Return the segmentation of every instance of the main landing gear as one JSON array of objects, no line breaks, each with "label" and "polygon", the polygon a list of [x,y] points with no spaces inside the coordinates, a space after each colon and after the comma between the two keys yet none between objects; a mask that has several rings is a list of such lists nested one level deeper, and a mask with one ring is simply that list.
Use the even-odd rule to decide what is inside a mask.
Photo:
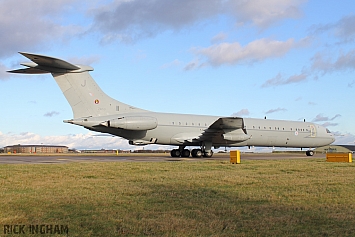
[{"label": "main landing gear", "polygon": [[307,156],[313,156],[314,155],[314,151],[312,150],[307,150],[306,153]]},{"label": "main landing gear", "polygon": [[190,157],[190,155],[195,158],[206,157],[212,157],[213,153],[210,146],[209,150],[206,149],[206,145],[204,145],[200,147],[202,148],[200,149],[195,149],[191,150],[185,149],[185,146],[179,146],[179,149],[175,149],[171,150],[171,157]]}]

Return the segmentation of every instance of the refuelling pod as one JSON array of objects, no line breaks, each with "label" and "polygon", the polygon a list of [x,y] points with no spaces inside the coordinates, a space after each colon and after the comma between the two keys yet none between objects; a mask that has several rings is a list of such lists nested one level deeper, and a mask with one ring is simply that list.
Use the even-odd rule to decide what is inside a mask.
[{"label": "refuelling pod", "polygon": [[230,141],[239,142],[245,141],[251,138],[251,136],[242,132],[235,133],[231,132],[223,134],[223,138],[226,140]]},{"label": "refuelling pod", "polygon": [[157,138],[152,138],[148,141],[144,140],[130,140],[129,143],[131,145],[135,145],[142,146],[150,144],[155,144],[157,142]]},{"label": "refuelling pod", "polygon": [[158,123],[157,124],[157,119],[153,117],[143,116],[129,116],[120,118],[114,119],[112,119],[102,123],[100,124],[108,127],[119,128],[129,130],[141,131],[144,130],[151,130],[156,128]]}]

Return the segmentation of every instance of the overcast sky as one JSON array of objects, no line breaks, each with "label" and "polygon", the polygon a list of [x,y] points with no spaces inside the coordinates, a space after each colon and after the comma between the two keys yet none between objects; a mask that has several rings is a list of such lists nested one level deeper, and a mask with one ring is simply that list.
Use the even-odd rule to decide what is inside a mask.
[{"label": "overcast sky", "polygon": [[336,144],[355,144],[354,107],[355,73],[355,3],[350,0],[339,1],[275,0],[179,0],[96,0],[92,1],[74,0],[0,0],[0,86],[1,90],[0,147],[15,144],[45,144],[66,145],[73,148],[135,149],[126,141],[116,137],[102,137],[77,126],[65,124],[61,120],[72,119],[72,110],[51,75],[10,75],[5,70],[15,69],[27,60],[16,52],[28,52],[57,57],[74,63],[90,65],[96,69],[91,74],[106,93],[122,102],[153,111],[262,118],[311,121],[325,126],[337,136]]}]

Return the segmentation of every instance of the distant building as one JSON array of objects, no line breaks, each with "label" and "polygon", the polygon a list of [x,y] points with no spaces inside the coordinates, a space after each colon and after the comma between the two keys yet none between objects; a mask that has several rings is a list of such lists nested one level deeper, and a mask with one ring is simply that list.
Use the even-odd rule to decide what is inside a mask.
[{"label": "distant building", "polygon": [[327,146],[319,147],[314,150],[318,153],[347,153],[351,152],[351,153],[355,152],[355,145],[329,145]]},{"label": "distant building", "polygon": [[64,146],[41,145],[23,145],[17,144],[19,145],[8,146],[4,147],[4,152],[7,153],[68,153],[68,147]]},{"label": "distant building", "polygon": [[[117,153],[117,150],[111,150],[101,149],[99,150],[92,149],[88,150],[80,150],[80,153]],[[118,150],[119,153],[122,153],[120,152],[122,151]]]}]

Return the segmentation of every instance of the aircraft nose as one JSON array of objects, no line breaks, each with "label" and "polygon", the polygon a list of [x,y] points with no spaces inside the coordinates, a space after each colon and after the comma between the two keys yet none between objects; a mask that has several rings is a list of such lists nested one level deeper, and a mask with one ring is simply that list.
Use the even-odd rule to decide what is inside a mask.
[{"label": "aircraft nose", "polygon": [[331,134],[329,138],[331,139],[329,139],[331,144],[332,143],[335,141],[335,137],[332,135]]}]

